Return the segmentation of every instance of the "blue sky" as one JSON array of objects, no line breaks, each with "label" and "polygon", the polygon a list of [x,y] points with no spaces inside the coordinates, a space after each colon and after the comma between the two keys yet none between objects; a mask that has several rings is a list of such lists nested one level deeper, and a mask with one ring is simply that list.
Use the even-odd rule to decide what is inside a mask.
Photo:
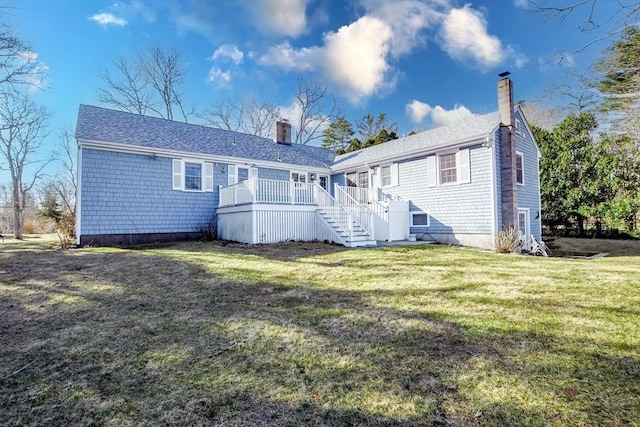
[{"label": "blue sky", "polygon": [[188,79],[183,89],[185,99],[202,111],[221,98],[241,100],[251,97],[279,105],[285,113],[291,107],[298,75],[321,82],[338,101],[344,115],[354,123],[366,113],[384,113],[399,124],[399,134],[429,128],[470,114],[496,111],[497,73],[511,70],[516,99],[536,100],[568,71],[597,57],[608,42],[597,44],[576,56],[557,61],[560,54],[573,51],[598,35],[579,31],[585,15],[572,16],[562,24],[530,10],[526,0],[459,1],[455,0],[220,0],[125,0],[116,2],[97,0],[0,0],[0,5],[8,6],[2,12],[16,34],[30,44],[43,68],[47,70],[45,90],[36,94],[37,100],[52,110],[50,145],[56,141],[55,133],[64,126],[74,126],[79,103],[98,105],[96,94],[100,74],[117,56],[126,56],[155,47],[174,48],[179,52]]}]

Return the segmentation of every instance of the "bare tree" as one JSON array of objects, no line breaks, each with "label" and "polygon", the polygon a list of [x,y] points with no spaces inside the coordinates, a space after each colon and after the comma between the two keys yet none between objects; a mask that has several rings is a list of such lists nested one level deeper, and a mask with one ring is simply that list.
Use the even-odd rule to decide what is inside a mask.
[{"label": "bare tree", "polygon": [[279,109],[276,105],[263,102],[259,102],[254,98],[243,105],[242,111],[243,111],[245,119],[241,128],[245,132],[267,138],[271,137],[273,135],[275,122],[280,114]]},{"label": "bare tree", "polygon": [[41,66],[37,61],[37,57],[32,51],[29,45],[10,34],[9,30],[4,25],[0,24],[0,94],[5,94],[18,91],[21,87],[32,86],[41,82],[41,77],[43,70]]},{"label": "bare tree", "polygon": [[220,99],[214,102],[213,106],[203,114],[199,116],[207,125],[236,132],[239,131],[267,138],[273,135],[274,128],[274,124],[279,115],[279,109],[276,105],[262,102],[260,102],[254,98],[247,101],[241,102],[235,102],[229,99]]},{"label": "bare tree", "polygon": [[150,113],[166,119],[173,120],[179,116],[186,122],[194,112],[194,107],[186,107],[184,97],[180,90],[186,74],[180,64],[179,53],[175,50],[166,50],[156,47],[148,53],[139,53],[132,59],[121,57],[113,62],[114,72],[104,71],[100,77],[103,85],[97,88],[97,97],[98,101],[122,110],[138,114],[145,114]]},{"label": "bare tree", "polygon": [[51,181],[50,186],[62,203],[64,209],[68,212],[75,214],[76,206],[77,179],[76,170],[77,147],[76,146],[73,128],[65,127],[58,134],[59,141],[58,143],[60,152],[58,157],[62,167],[61,172],[56,178]]},{"label": "bare tree", "polygon": [[124,57],[119,57],[112,63],[117,72],[117,76],[115,76],[106,69],[101,73],[100,78],[106,86],[97,88],[97,97],[99,102],[113,106],[121,110],[137,114],[144,115],[149,108],[153,105],[153,94],[136,65],[131,65],[129,60]]},{"label": "bare tree", "polygon": [[[634,0],[620,0],[616,1],[608,0],[529,0],[533,10],[545,14],[551,19],[558,19],[562,24],[570,15],[579,15],[583,23],[579,29],[584,32],[594,32],[594,37],[587,43],[576,48],[570,55],[580,52],[592,45],[618,35],[629,27],[637,24],[640,13],[640,1]],[[562,55],[560,61],[564,59],[566,55]]]},{"label": "bare tree", "polygon": [[304,145],[310,142],[323,137],[323,131],[339,114],[339,110],[335,98],[329,98],[327,92],[327,87],[315,82],[309,82],[303,78],[299,78],[297,88],[294,105],[295,107],[294,113],[296,116],[292,118],[292,123],[295,130],[295,136],[292,140],[296,143]]},{"label": "bare tree", "polygon": [[235,102],[228,98],[218,99],[215,101],[210,109],[205,110],[204,114],[199,115],[206,125],[231,131],[236,131],[241,128],[244,120],[244,108],[243,104]]},{"label": "bare tree", "polygon": [[[10,173],[12,182],[12,195],[14,236],[17,240],[22,238],[22,227],[24,219],[24,210],[26,206],[28,193],[33,187],[37,180],[42,177],[43,169],[54,159],[54,155],[44,160],[37,158],[46,136],[46,128],[50,113],[43,107],[38,105],[27,96],[20,93],[0,95],[0,138],[0,153],[6,161],[6,166]],[[25,171],[27,167],[35,169],[30,179],[25,179]]]}]

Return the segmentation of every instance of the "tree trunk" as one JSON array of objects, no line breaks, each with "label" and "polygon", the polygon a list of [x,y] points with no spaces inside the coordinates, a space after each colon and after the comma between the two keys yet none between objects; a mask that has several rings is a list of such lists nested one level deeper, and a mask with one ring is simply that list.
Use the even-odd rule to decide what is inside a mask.
[{"label": "tree trunk", "polygon": [[14,227],[13,234],[15,239],[23,239],[22,230],[22,221],[21,206],[20,193],[18,188],[17,183],[14,182],[13,189],[13,207]]},{"label": "tree trunk", "polygon": [[581,214],[576,216],[577,222],[579,235],[580,237],[584,237],[585,233],[584,224],[584,219]]}]

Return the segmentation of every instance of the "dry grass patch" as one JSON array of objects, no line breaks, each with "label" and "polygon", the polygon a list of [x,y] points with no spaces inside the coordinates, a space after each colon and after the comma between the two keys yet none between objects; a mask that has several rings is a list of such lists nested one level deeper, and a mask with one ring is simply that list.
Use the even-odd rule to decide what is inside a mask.
[{"label": "dry grass patch", "polygon": [[321,244],[290,244],[259,246],[205,242],[125,249],[93,248],[64,251],[46,249],[46,245],[18,243],[3,244],[0,259],[0,403],[0,424],[235,425],[533,425],[558,424],[612,425],[640,423],[640,287],[637,256],[588,261],[526,257],[439,246],[398,247],[370,250],[353,250]]}]

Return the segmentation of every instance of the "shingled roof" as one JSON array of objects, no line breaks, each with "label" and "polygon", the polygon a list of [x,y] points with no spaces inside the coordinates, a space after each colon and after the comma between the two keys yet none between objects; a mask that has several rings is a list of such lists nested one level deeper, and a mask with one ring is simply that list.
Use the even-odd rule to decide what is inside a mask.
[{"label": "shingled roof", "polygon": [[117,143],[150,150],[173,150],[181,152],[247,159],[251,161],[264,161],[303,166],[329,168],[333,162],[336,153],[326,149],[306,145],[294,144],[288,145],[276,144],[273,140],[253,135],[152,117],[87,105],[80,105],[76,130],[76,138],[99,143]]},{"label": "shingled roof", "polygon": [[440,148],[468,142],[485,137],[497,129],[500,122],[498,112],[481,115],[477,115],[443,126],[435,128],[381,144],[337,156],[334,160],[333,167],[341,170],[345,168],[368,164],[373,165],[377,162],[411,155],[420,152],[432,152]]},{"label": "shingled roof", "polygon": [[460,121],[374,146],[337,156],[333,151],[314,146],[295,144],[288,145],[278,144],[267,138],[210,127],[179,122],[86,105],[80,105],[76,133],[78,139],[101,143],[114,143],[127,145],[150,150],[174,150],[180,152],[246,159],[253,162],[263,161],[310,167],[334,168],[340,170],[421,153],[433,152],[440,148],[473,141],[484,137],[495,131],[500,122],[498,112],[482,115],[476,115]]}]

